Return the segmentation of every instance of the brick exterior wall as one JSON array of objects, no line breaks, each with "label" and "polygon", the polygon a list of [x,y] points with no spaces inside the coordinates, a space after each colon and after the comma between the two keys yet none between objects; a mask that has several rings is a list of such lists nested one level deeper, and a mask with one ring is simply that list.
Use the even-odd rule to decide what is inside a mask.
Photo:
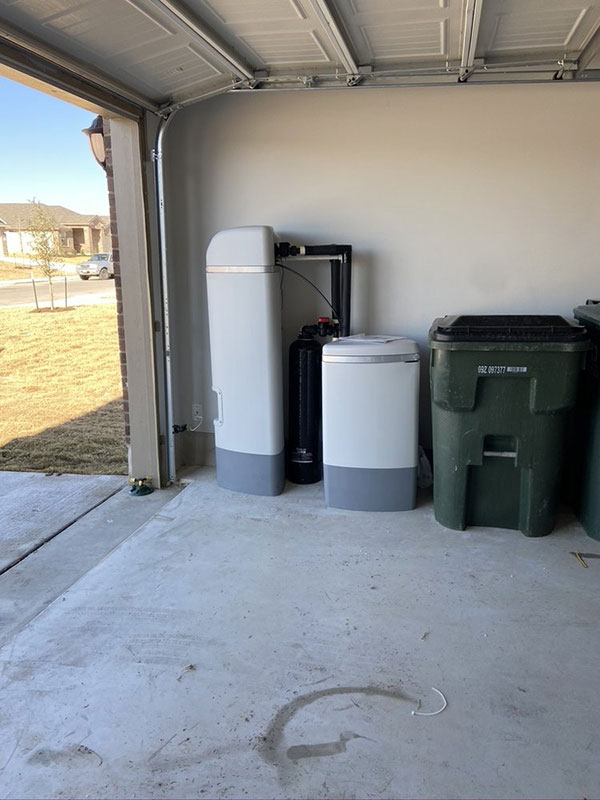
[{"label": "brick exterior wall", "polygon": [[129,407],[127,376],[127,366],[125,341],[120,264],[119,251],[119,242],[115,203],[113,166],[112,159],[110,127],[110,119],[103,118],[107,183],[109,202],[110,228],[114,266],[114,278],[116,294],[118,338],[119,344],[119,352],[123,393],[123,403],[125,434],[125,439],[128,445],[130,442],[130,430]]}]

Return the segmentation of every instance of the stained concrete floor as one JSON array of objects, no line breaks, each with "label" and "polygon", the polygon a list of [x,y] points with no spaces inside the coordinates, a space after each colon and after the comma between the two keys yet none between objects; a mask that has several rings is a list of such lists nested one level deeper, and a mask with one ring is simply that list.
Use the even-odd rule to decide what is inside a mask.
[{"label": "stained concrete floor", "polygon": [[[5,798],[74,797],[113,798],[409,798],[528,798],[599,797],[600,789],[598,676],[600,672],[600,560],[583,569],[568,551],[600,551],[569,516],[561,517],[557,531],[545,539],[527,539],[518,532],[474,529],[463,533],[446,531],[435,523],[430,502],[404,514],[367,514],[324,509],[320,487],[293,487],[277,498],[254,498],[218,490],[211,470],[195,473],[191,484],[10,639],[0,652],[0,795]],[[435,711],[442,702],[431,686],[443,691],[449,706],[437,716],[411,715],[412,710]]]}]

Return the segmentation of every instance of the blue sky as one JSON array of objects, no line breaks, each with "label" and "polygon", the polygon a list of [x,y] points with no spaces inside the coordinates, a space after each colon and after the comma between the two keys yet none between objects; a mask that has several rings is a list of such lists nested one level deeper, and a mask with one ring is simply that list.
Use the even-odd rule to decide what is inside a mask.
[{"label": "blue sky", "polygon": [[26,202],[34,197],[42,203],[61,205],[83,214],[108,214],[108,199],[104,172],[94,161],[86,136],[80,130],[90,125],[96,115],[51,96],[4,78],[0,78],[0,106],[3,110],[0,128],[0,202]]}]

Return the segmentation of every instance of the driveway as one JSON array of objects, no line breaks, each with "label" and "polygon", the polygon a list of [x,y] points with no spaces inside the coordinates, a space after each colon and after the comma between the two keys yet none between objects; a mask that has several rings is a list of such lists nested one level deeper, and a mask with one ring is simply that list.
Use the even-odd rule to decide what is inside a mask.
[{"label": "driveway", "polygon": [[125,480],[124,476],[86,475],[50,475],[20,472],[0,472],[1,500],[2,514],[5,524],[0,534],[1,549],[0,558],[0,575],[6,570],[85,514],[122,488]]},{"label": "driveway", "polygon": [[[68,305],[96,304],[115,301],[115,285],[113,280],[100,280],[93,278],[88,281],[82,281],[78,279],[67,279]],[[31,282],[25,282],[6,285],[0,285],[0,308],[26,306],[35,306],[35,302]],[[50,305],[50,295],[47,281],[36,281],[36,288],[40,305]],[[60,306],[64,304],[64,279],[55,279],[54,284],[55,303]]]}]

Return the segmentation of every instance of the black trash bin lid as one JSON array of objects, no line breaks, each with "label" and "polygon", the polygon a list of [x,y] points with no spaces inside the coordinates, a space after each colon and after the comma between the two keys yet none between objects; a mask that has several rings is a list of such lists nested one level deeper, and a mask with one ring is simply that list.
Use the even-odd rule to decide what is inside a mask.
[{"label": "black trash bin lid", "polygon": [[435,321],[430,333],[430,340],[444,342],[557,342],[568,343],[588,340],[586,328],[576,324],[559,315],[456,315],[443,317]]},{"label": "black trash bin lid", "polygon": [[576,319],[582,322],[592,329],[600,329],[600,300],[592,300],[588,299],[584,305],[574,308],[573,312]]}]

